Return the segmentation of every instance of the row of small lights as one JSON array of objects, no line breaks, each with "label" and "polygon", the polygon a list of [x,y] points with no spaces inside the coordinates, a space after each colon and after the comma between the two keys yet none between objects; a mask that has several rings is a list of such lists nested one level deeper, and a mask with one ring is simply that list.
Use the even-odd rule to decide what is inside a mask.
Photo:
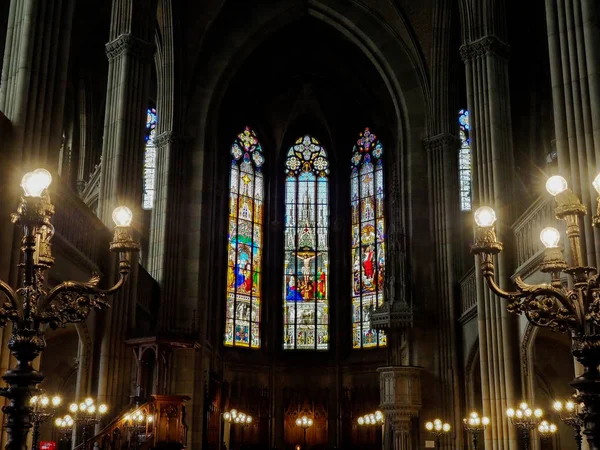
[{"label": "row of small lights", "polygon": [[382,412],[380,411],[375,411],[375,413],[366,414],[366,415],[359,417],[357,421],[360,426],[365,425],[382,424],[384,421],[384,417]]},{"label": "row of small lights", "polygon": [[[490,227],[496,222],[497,218],[495,210],[488,206],[482,206],[475,211],[474,215],[474,219],[478,226],[485,228]],[[557,248],[560,238],[560,233],[555,227],[545,227],[540,234],[540,240],[546,248]],[[568,186],[566,179],[556,174],[548,179],[545,186],[547,191],[553,196],[555,196],[566,190]],[[600,196],[600,173],[594,180],[592,184]]]}]

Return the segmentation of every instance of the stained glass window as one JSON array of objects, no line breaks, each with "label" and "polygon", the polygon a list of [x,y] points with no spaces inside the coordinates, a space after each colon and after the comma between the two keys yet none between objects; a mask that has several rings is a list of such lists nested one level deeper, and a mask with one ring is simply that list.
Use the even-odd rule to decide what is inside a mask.
[{"label": "stained glass window", "polygon": [[329,341],[328,328],[329,322],[328,279],[330,266],[328,240],[329,212],[328,184],[329,164],[327,153],[318,140],[306,134],[297,140],[288,152],[286,162],[284,252],[283,308],[284,324],[283,349],[327,350]]},{"label": "stained glass window", "polygon": [[155,194],[156,170],[156,156],[157,158],[155,142],[157,119],[158,119],[156,109],[152,108],[148,108],[147,111],[146,129],[145,140],[146,142],[144,156],[143,189],[143,194],[142,205],[143,209],[152,209],[154,204]]},{"label": "stained glass window", "polygon": [[369,129],[365,128],[354,146],[351,162],[351,193],[352,253],[351,257],[352,279],[351,296],[352,300],[353,348],[358,349],[375,348],[387,345],[385,333],[370,329],[370,312],[382,304],[384,292],[386,235],[385,231],[384,200],[383,145]]},{"label": "stained glass window", "polygon": [[459,178],[460,200],[460,207],[461,211],[470,211],[472,202],[471,197],[472,169],[471,143],[470,136],[470,115],[468,110],[464,109],[459,111],[459,137],[460,141],[459,158]]},{"label": "stained glass window", "polygon": [[262,169],[264,158],[261,146],[254,131],[247,126],[237,137],[230,149],[231,157],[228,241],[228,263],[226,317],[224,344],[230,346],[256,348],[260,348],[261,286],[261,276],[263,237],[263,215],[264,187]]}]

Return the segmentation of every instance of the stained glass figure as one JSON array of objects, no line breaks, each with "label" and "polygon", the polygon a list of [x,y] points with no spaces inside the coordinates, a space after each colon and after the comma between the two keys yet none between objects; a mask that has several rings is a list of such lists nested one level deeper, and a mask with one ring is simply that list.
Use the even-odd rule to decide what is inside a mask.
[{"label": "stained glass figure", "polygon": [[146,129],[145,140],[146,142],[144,156],[143,191],[142,208],[148,210],[153,208],[155,196],[156,170],[156,147],[154,142],[156,135],[156,127],[158,119],[156,109],[152,108],[148,108],[147,111]]},{"label": "stained glass figure", "polygon": [[472,201],[471,197],[472,193],[472,159],[470,133],[470,115],[468,110],[464,109],[459,111],[459,138],[461,142],[459,152],[459,178],[460,200],[460,207],[461,211],[470,211],[472,207]]},{"label": "stained glass figure", "polygon": [[230,149],[231,158],[228,237],[228,262],[226,316],[224,343],[227,346],[254,348],[260,348],[261,288],[262,268],[264,187],[262,170],[264,159],[261,146],[254,131],[247,126],[237,137]]},{"label": "stained glass figure", "polygon": [[330,265],[328,242],[329,212],[328,183],[329,163],[326,151],[316,138],[306,135],[299,138],[289,150],[285,164],[286,177],[285,194],[284,265],[283,296],[283,311],[284,323],[283,348],[287,350],[327,350],[329,343],[328,327],[329,323],[329,300],[328,281]]},{"label": "stained glass figure", "polygon": [[384,295],[386,236],[384,210],[383,145],[368,128],[364,129],[354,147],[351,162],[351,218],[352,228],[351,232],[352,246],[351,262],[352,276],[351,296],[352,300],[353,348],[358,349],[374,348],[386,346],[386,335],[370,328],[370,312],[383,303]]}]

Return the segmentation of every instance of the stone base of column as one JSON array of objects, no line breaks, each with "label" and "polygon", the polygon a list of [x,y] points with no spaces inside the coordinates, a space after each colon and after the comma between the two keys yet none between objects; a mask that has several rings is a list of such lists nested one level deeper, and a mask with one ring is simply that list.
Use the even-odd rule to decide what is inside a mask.
[{"label": "stone base of column", "polygon": [[421,388],[421,378],[422,368],[409,366],[389,366],[378,368],[380,379],[380,408],[384,414],[385,419],[384,438],[384,450],[413,450],[413,442],[412,427],[413,418],[417,418],[422,407]]}]

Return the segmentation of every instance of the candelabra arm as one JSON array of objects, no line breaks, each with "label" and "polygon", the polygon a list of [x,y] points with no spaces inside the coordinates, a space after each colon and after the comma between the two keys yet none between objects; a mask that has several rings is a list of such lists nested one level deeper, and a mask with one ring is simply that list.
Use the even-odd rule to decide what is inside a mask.
[{"label": "candelabra arm", "polygon": [[20,311],[19,306],[17,301],[17,297],[15,292],[8,284],[1,280],[0,281],[0,292],[4,293],[10,302],[15,311]]},{"label": "candelabra arm", "polygon": [[494,274],[492,270],[491,274],[488,270],[488,272],[484,274],[484,278],[488,286],[492,292],[500,297],[513,301],[523,296],[523,294],[519,292],[511,292],[503,290],[496,282],[494,278]]}]

